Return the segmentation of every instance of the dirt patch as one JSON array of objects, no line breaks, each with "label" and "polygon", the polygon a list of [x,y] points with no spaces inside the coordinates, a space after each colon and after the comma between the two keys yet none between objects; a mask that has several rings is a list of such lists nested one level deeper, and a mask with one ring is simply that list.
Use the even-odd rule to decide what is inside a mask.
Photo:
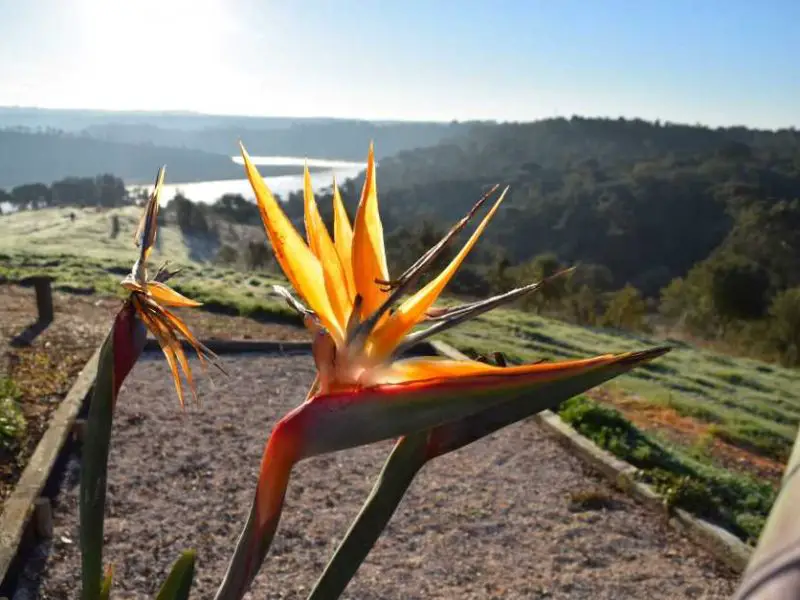
[{"label": "dirt patch", "polygon": [[[14,347],[11,341],[37,320],[34,288],[0,284],[0,376],[10,377],[22,392],[20,403],[27,425],[25,436],[11,453],[0,455],[0,513],[4,501],[10,493],[47,426],[51,414],[68,391],[75,377],[106,335],[121,301],[116,298],[68,294],[54,291],[54,321],[26,347]],[[239,339],[305,340],[309,337],[303,329],[283,324],[259,323],[243,317],[214,315],[195,309],[177,311],[200,338]]]},{"label": "dirt patch", "polygon": [[[728,598],[737,578],[651,513],[584,471],[581,462],[568,454],[534,423],[525,421],[431,463],[420,474],[344,597],[361,599],[508,598]],[[224,571],[250,501],[265,440],[277,419],[304,397],[315,371],[310,357],[227,357],[222,358],[231,378],[217,380],[213,390],[200,381],[202,407],[179,411],[166,366],[161,359],[141,360],[122,389],[114,427],[110,460],[106,558],[115,568],[115,598],[150,599],[182,548],[194,547],[198,553],[198,573],[192,597],[210,599]],[[304,598],[366,496],[391,446],[389,442],[307,460],[297,466],[288,491],[286,509],[265,566],[255,582],[249,598]],[[28,590],[38,589],[41,599],[75,597],[80,572],[77,521],[78,464],[73,464],[56,506],[54,542],[43,565],[28,564]],[[576,508],[574,498],[588,488],[604,502]]]},{"label": "dirt patch", "polygon": [[606,388],[598,388],[589,392],[589,396],[598,401],[613,405],[631,422],[644,431],[656,431],[668,439],[684,447],[697,447],[708,453],[718,465],[730,470],[747,473],[779,485],[785,468],[785,464],[757,454],[729,443],[714,436],[712,426],[680,414],[672,408],[650,403],[638,396],[610,390]]}]

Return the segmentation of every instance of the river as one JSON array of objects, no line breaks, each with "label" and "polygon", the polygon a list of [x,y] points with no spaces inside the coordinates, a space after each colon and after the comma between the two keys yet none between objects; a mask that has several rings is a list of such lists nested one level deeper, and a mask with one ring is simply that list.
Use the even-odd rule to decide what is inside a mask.
[{"label": "river", "polygon": [[[248,180],[244,179],[192,182],[188,183],[164,183],[161,204],[166,204],[179,192],[192,201],[202,203],[212,203],[226,193],[239,194],[248,199],[253,199],[254,195]],[[251,156],[254,164],[264,166],[297,166],[297,174],[264,177],[265,182],[272,192],[285,200],[289,193],[302,189],[303,169],[306,159],[298,157],[266,156]],[[356,177],[365,167],[364,163],[337,160],[307,159],[309,167],[315,168],[311,174],[313,186],[315,191],[331,187],[334,174],[340,185],[344,180]],[[242,164],[241,156],[232,157],[233,163]],[[143,186],[132,185],[127,187],[131,192]]]}]

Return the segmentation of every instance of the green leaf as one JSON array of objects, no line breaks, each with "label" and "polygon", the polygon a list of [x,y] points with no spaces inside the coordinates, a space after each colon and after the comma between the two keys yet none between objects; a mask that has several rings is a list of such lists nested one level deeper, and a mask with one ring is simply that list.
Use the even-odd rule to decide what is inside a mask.
[{"label": "green leaf", "polygon": [[194,575],[196,554],[195,550],[186,550],[179,558],[173,566],[167,578],[156,596],[156,600],[188,600]]},{"label": "green leaf", "polygon": [[566,400],[628,371],[640,362],[634,360],[614,364],[568,379],[551,382],[512,401],[497,405],[463,419],[441,425],[430,430],[407,435],[398,441],[389,456],[368,498],[309,595],[307,600],[333,600],[340,596],[382,533],[416,474],[430,460],[463,447],[504,427],[547,409],[553,410]]},{"label": "green leaf", "polygon": [[111,589],[113,581],[113,569],[108,569],[101,586],[99,596],[100,600],[109,600],[110,596]]},{"label": "green leaf", "polygon": [[97,600],[101,591],[101,584],[104,580],[103,569],[103,541],[105,504],[107,484],[107,467],[114,408],[117,393],[122,381],[128,374],[143,350],[146,336],[143,324],[138,320],[132,307],[126,303],[116,316],[112,327],[100,348],[96,375],[91,395],[87,425],[87,431],[81,452],[82,456],[79,501],[80,548],[82,565],[82,600]]},{"label": "green leaf", "polygon": [[80,544],[82,563],[82,600],[95,600],[102,597],[101,582],[105,585],[103,574],[103,540],[107,469],[107,463],[113,414],[113,327],[102,345],[98,362],[98,368],[90,403],[87,425],[87,432],[82,449],[79,507],[80,531]]}]

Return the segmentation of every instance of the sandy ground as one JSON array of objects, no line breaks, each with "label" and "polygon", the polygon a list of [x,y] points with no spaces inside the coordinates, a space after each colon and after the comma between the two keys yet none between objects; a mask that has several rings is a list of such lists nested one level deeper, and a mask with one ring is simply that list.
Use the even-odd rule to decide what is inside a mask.
[{"label": "sandy ground", "polygon": [[[384,534],[343,596],[352,599],[511,598],[627,599],[728,598],[735,587],[735,577],[654,515],[592,476],[532,422],[520,423],[428,465],[415,481]],[[198,551],[198,568],[192,598],[211,598],[224,570],[248,508],[264,443],[275,421],[304,396],[315,371],[309,357],[223,357],[231,378],[216,377],[215,390],[201,380],[201,407],[180,412],[165,364],[156,354],[140,361],[123,388],[114,427],[110,463],[106,558],[115,568],[114,598],[151,599],[171,564],[185,547]],[[296,469],[287,494],[286,509],[271,550],[248,598],[304,598],[367,494],[392,444],[388,442],[304,461]],[[72,464],[55,511],[55,535],[44,566],[33,561],[25,571],[30,581],[14,600],[76,598],[78,591],[77,464]],[[611,502],[609,509],[575,510],[570,495],[596,489]]]}]

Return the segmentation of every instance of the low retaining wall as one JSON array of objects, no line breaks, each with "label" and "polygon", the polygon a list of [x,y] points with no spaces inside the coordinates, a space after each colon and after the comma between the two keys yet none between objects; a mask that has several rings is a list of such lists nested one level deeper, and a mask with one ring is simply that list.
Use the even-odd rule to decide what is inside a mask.
[{"label": "low retaining wall", "polygon": [[21,552],[38,537],[49,537],[51,520],[50,498],[43,493],[56,465],[61,457],[74,428],[77,417],[86,406],[96,375],[99,352],[99,347],[80,372],[67,395],[53,413],[48,426],[10,496],[5,500],[3,513],[0,517],[0,594],[9,592],[5,589],[13,586],[18,572]]}]

